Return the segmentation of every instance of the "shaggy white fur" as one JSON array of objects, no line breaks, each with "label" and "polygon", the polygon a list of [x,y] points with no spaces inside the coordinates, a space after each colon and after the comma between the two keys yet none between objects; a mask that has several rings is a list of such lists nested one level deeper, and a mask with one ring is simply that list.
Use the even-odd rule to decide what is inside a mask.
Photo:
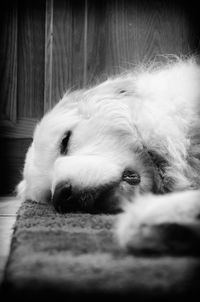
[{"label": "shaggy white fur", "polygon": [[[160,66],[153,66],[143,67],[109,79],[101,84],[91,88],[65,94],[63,98],[51,111],[46,114],[37,126],[34,133],[33,142],[28,151],[26,158],[22,182],[18,185],[18,193],[20,198],[41,201],[52,199],[55,206],[58,210],[69,210],[68,204],[77,203],[76,207],[82,210],[90,210],[96,207],[101,209],[101,201],[104,206],[104,210],[123,206],[124,212],[119,218],[116,230],[116,235],[121,246],[138,245],[138,229],[144,225],[150,225],[169,222],[183,223],[195,220],[200,211],[199,190],[200,184],[200,154],[199,150],[200,138],[199,127],[200,79],[200,68],[195,59],[191,58],[185,60],[178,58]],[[172,193],[165,195],[160,194],[182,190],[188,192]]]}]

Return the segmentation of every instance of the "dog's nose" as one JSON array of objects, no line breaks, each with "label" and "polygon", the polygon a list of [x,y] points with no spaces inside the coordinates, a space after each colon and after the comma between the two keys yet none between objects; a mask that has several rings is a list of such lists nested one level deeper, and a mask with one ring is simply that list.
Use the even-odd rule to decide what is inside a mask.
[{"label": "dog's nose", "polygon": [[62,213],[67,211],[72,206],[70,202],[70,198],[72,195],[72,187],[69,183],[63,182],[65,183],[60,183],[57,185],[56,185],[52,199],[52,202],[54,206],[57,211]]},{"label": "dog's nose", "polygon": [[93,213],[103,213],[101,212],[110,213],[115,213],[119,210],[117,198],[113,197],[113,185],[107,187],[91,189],[87,189],[81,190],[77,188],[66,182],[63,182],[56,185],[52,198],[52,202],[54,207],[57,212],[62,213],[72,212]]}]

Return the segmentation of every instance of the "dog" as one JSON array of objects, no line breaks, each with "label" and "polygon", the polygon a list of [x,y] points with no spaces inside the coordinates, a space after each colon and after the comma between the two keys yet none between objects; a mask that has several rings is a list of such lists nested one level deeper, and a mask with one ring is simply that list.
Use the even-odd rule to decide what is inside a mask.
[{"label": "dog", "polygon": [[141,65],[134,69],[109,78],[102,83],[89,88],[65,93],[63,97],[42,119],[37,125],[34,132],[33,141],[26,155],[23,173],[23,178],[17,189],[19,198],[23,200],[31,199],[40,202],[51,201],[56,210],[62,213],[76,211],[95,213],[117,213],[117,222],[115,228],[115,236],[120,247],[133,251],[185,252],[198,249],[200,208],[200,67],[195,57],[185,58],[177,58],[169,59],[163,64],[155,64]]}]

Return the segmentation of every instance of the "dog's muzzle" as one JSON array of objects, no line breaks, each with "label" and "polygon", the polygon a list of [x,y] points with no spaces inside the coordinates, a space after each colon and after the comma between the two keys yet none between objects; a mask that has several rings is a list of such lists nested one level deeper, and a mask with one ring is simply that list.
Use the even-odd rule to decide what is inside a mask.
[{"label": "dog's muzzle", "polygon": [[121,200],[124,194],[128,195],[133,194],[140,183],[141,178],[138,172],[129,167],[123,169],[123,167],[114,163],[105,157],[95,156],[71,156],[58,158],[54,165],[52,185],[51,192],[53,205],[58,212],[63,213],[69,212],[110,213],[117,213],[121,207]]},{"label": "dog's muzzle", "polygon": [[74,187],[70,184],[66,182],[62,182],[57,184],[54,191],[52,198],[52,202],[54,207],[57,211],[61,213],[74,212],[101,213],[116,213],[120,211],[118,198],[115,195],[116,184],[112,184],[104,186],[97,188],[90,188],[82,190],[81,191]]}]

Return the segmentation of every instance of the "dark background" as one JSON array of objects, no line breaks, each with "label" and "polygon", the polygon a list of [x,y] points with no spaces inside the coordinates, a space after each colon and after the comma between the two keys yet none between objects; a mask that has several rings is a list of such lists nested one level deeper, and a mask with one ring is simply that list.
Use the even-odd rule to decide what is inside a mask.
[{"label": "dark background", "polygon": [[12,193],[21,176],[25,153],[31,141],[33,129],[37,120],[61,98],[65,90],[69,88],[74,89],[95,83],[98,78],[103,79],[108,75],[119,72],[131,67],[140,62],[146,62],[151,59],[163,60],[160,54],[181,54],[186,55],[199,53],[200,43],[200,24],[199,9],[196,1],[144,0],[105,0],[101,1],[89,0],[64,0],[12,1],[1,1],[0,8],[0,146],[0,195]]}]

